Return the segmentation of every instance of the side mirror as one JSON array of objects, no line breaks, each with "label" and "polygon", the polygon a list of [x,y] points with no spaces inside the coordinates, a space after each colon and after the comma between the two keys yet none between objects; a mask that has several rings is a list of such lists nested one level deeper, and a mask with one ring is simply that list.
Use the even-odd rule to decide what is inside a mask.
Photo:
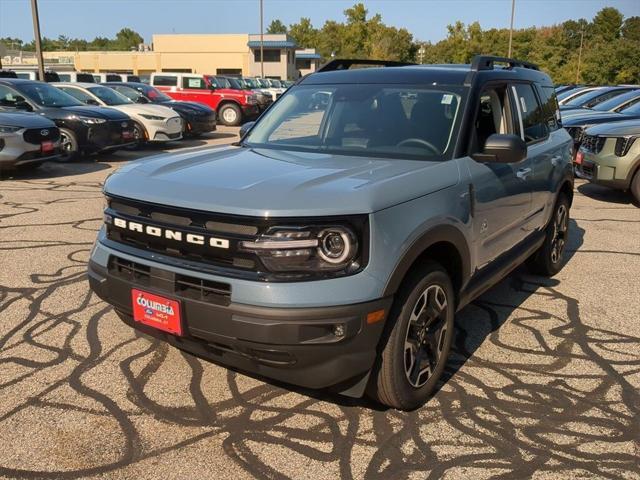
[{"label": "side mirror", "polygon": [[254,120],[249,122],[245,123],[241,126],[239,133],[241,139],[243,138],[254,125],[255,124]]},{"label": "side mirror", "polygon": [[26,101],[24,97],[18,96],[17,95],[15,101],[14,105],[17,110],[32,111],[33,111],[33,109],[31,105]]},{"label": "side mirror", "polygon": [[146,104],[150,103],[150,101],[147,97],[143,96],[138,96],[136,100],[136,103],[142,104]]},{"label": "side mirror", "polygon": [[94,99],[87,99],[85,102],[87,105],[98,106],[100,105],[98,101]]},{"label": "side mirror", "polygon": [[473,154],[472,157],[475,161],[486,163],[517,163],[525,159],[527,155],[527,144],[518,136],[510,134],[493,134],[487,139],[482,153]]}]

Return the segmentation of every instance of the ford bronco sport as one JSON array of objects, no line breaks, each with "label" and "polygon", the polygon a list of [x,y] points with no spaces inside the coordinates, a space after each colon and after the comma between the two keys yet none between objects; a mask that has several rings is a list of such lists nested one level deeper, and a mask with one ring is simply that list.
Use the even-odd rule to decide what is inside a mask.
[{"label": "ford bronco sport", "polygon": [[452,344],[455,313],[524,261],[538,274],[555,275],[563,263],[573,191],[572,139],[561,126],[551,79],[534,65],[510,59],[479,56],[470,65],[418,66],[388,62],[336,60],[296,83],[254,124],[245,127],[240,142],[228,147],[169,154],[122,167],[107,179],[105,221],[92,251],[88,270],[91,287],[128,325],[201,357],[243,371],[310,388],[326,388],[355,397],[366,393],[387,406],[408,410],[422,405],[436,388]]}]

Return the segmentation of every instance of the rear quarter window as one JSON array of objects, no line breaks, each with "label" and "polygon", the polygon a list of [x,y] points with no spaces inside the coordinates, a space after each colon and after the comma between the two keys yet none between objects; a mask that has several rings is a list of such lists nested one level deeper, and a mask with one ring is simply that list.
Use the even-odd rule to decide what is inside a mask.
[{"label": "rear quarter window", "polygon": [[538,85],[538,91],[542,104],[543,111],[545,116],[546,123],[550,131],[554,131],[560,128],[561,121],[561,116],[555,90],[552,86]]},{"label": "rear quarter window", "polygon": [[177,86],[177,77],[173,76],[158,75],[158,76],[153,77],[153,85],[158,86]]},{"label": "rear quarter window", "polygon": [[514,85],[514,91],[519,110],[522,116],[522,124],[524,140],[529,144],[545,139],[549,133],[545,111],[538,101],[532,85],[523,83]]}]

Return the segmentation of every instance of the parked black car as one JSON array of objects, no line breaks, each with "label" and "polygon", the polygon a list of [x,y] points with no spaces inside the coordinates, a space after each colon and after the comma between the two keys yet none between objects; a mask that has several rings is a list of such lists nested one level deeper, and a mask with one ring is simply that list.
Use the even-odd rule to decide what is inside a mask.
[{"label": "parked black car", "polygon": [[72,160],[82,153],[94,153],[104,150],[115,149],[134,144],[133,123],[128,116],[114,109],[84,105],[73,97],[46,83],[19,79],[0,79],[0,110],[9,111],[31,111],[39,113],[53,121],[59,127],[63,152],[62,161]]},{"label": "parked black car", "polygon": [[207,105],[198,102],[178,101],[174,100],[162,92],[151,86],[140,82],[109,82],[101,84],[115,90],[137,103],[151,103],[160,104],[174,110],[183,118],[185,127],[184,134],[190,136],[195,136],[216,130],[216,112]]},{"label": "parked black car", "polygon": [[570,115],[582,114],[589,111],[608,112],[618,112],[633,105],[638,102],[640,102],[640,89],[636,89],[616,96],[587,109],[583,107],[575,107],[562,109],[562,117],[566,118]]}]

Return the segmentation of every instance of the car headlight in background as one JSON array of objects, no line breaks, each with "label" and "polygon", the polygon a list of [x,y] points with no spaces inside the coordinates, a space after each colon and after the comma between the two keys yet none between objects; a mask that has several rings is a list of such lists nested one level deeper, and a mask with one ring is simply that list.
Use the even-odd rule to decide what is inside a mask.
[{"label": "car headlight in background", "polygon": [[637,137],[629,136],[627,137],[620,137],[616,139],[615,149],[614,151],[616,156],[620,157],[624,157],[628,153],[630,149]]},{"label": "car headlight in background", "polygon": [[13,133],[18,131],[24,127],[18,126],[10,126],[0,125],[0,133]]},{"label": "car headlight in background", "polygon": [[320,225],[297,228],[291,227],[274,227],[254,241],[243,241],[240,245],[241,250],[252,252],[256,254],[268,270],[272,272],[298,272],[304,274],[318,274],[329,273],[335,275],[355,273],[363,267],[364,263],[359,241],[354,229],[345,225]]},{"label": "car headlight in background", "polygon": [[148,120],[157,121],[161,121],[165,120],[165,117],[147,114],[140,114],[140,116]]},{"label": "car headlight in background", "polygon": [[83,123],[88,125],[101,124],[106,122],[106,119],[93,117],[79,116],[74,117],[79,120]]}]

